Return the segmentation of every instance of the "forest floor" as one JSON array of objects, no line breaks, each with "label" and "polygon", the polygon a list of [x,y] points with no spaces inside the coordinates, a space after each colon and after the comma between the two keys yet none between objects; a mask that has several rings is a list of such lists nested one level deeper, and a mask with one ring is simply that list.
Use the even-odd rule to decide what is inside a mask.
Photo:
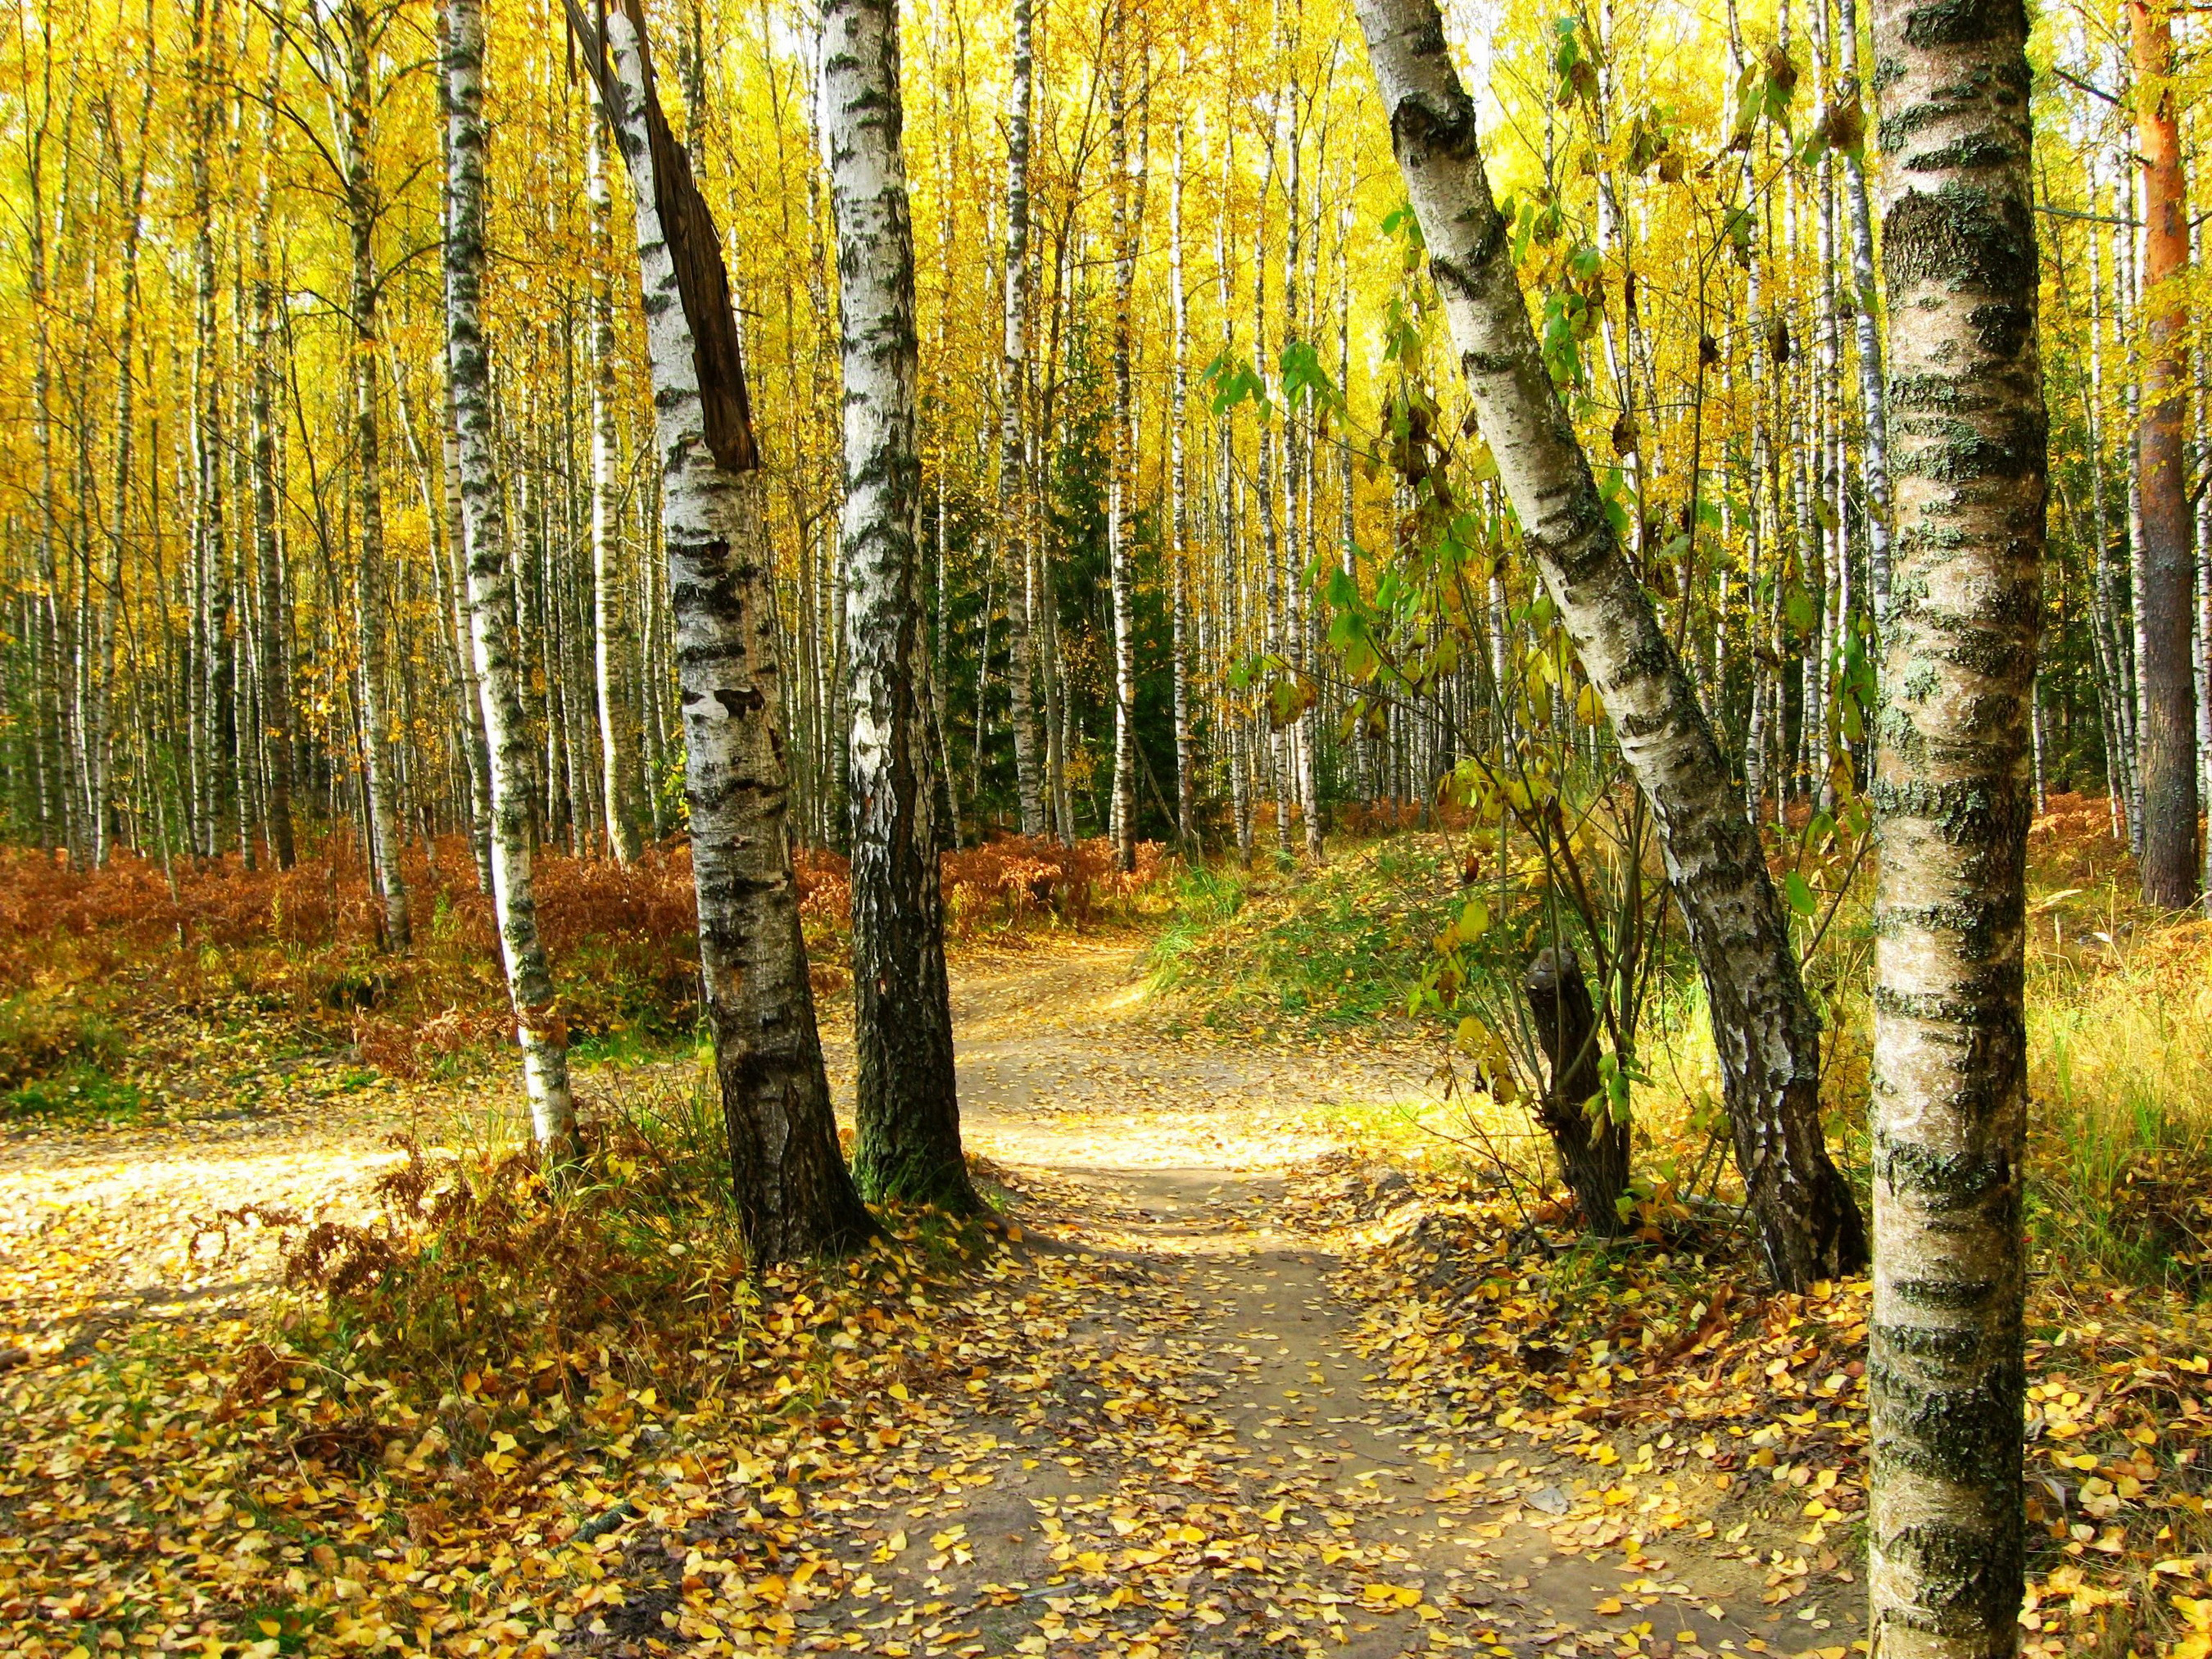
[{"label": "forest floor", "polygon": [[[1758,1510],[1709,1438],[1522,1432],[1430,1401],[1388,1367],[1395,1244],[1419,1232],[1424,1200],[1383,1152],[1377,1127],[1418,1115],[1432,1085],[1416,1060],[1375,1042],[1231,1045],[1179,1034],[1145,998],[1135,937],[1064,939],[957,963],[954,994],[967,1139],[1006,1223],[1006,1241],[927,1311],[913,1384],[819,1412],[803,1478],[738,1446],[623,1467],[628,1495],[592,1518],[618,1484],[584,1482],[564,1524],[495,1544],[409,1512],[405,1538],[333,1527],[287,1534],[283,1510],[330,1499],[337,1481],[307,1462],[304,1498],[232,1503],[213,1475],[148,1507],[76,1437],[104,1411],[59,1386],[70,1365],[135,1352],[133,1334],[155,1324],[240,1344],[274,1287],[273,1234],[209,1249],[209,1217],[250,1203],[342,1218],[364,1214],[395,1128],[454,1139],[495,1096],[392,1085],[334,1065],[258,1066],[226,1085],[251,1103],[190,1118],[88,1133],[49,1127],[0,1136],[0,1371],[22,1438],[0,1471],[0,1634],[55,1656],[131,1647],[262,1658],[294,1650],[726,1652],[766,1645],[909,1655],[1068,1652],[1128,1656],[1465,1650],[1503,1656],[1814,1651],[1839,1659],[1860,1631],[1856,1562],[1824,1546],[1819,1504]],[[224,1584],[289,1583],[295,1609],[238,1620]],[[200,1377],[200,1419],[234,1416],[238,1394]],[[832,1004],[824,1030],[842,1093],[851,1052]],[[517,1567],[539,1545],[568,1548],[568,1566]]]}]

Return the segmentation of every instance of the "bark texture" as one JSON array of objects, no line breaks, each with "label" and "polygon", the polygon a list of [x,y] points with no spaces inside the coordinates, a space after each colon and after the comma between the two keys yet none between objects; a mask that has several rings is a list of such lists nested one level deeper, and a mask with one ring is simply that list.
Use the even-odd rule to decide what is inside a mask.
[{"label": "bark texture", "polygon": [[1115,391],[1111,420],[1108,511],[1109,571],[1112,626],[1115,714],[1110,828],[1118,868],[1127,872],[1135,869],[1138,748],[1135,727],[1136,682],[1133,553],[1134,472],[1133,356],[1133,303],[1137,236],[1127,132],[1127,0],[1112,0],[1107,85],[1113,275],[1110,357]]},{"label": "bark texture", "polygon": [[1524,975],[1523,988],[1549,1075],[1539,1104],[1539,1115],[1559,1157],[1564,1181],[1577,1200],[1587,1229],[1601,1237],[1615,1237],[1626,1231],[1615,1200],[1626,1190],[1630,1171],[1631,1125],[1626,1117],[1614,1119],[1600,1103],[1593,1113],[1592,1102],[1602,1093],[1595,1011],[1578,960],[1572,949],[1562,946],[1540,951]]},{"label": "bark texture", "polygon": [[1024,477],[1027,449],[1024,403],[1028,363],[1030,216],[1029,177],[1034,73],[1033,0],[1013,0],[1012,82],[1007,113],[1006,226],[1004,257],[999,472],[997,488],[998,544],[1009,586],[1009,693],[1021,830],[1025,837],[1043,834],[1044,815],[1041,760],[1036,738],[1032,606],[1035,585],[1030,577],[1028,496]]},{"label": "bark texture", "polygon": [[1819,1118],[1819,1029],[1762,853],[1691,683],[1608,524],[1588,464],[1542,362],[1511,263],[1507,228],[1493,202],[1479,145],[1475,110],[1450,62],[1435,0],[1361,0],[1359,10],[1394,139],[1480,422],[1551,597],[1610,718],[1624,759],[1652,805],[1671,881],[1706,988],[1735,1152],[1773,1280],[1788,1288],[1856,1268],[1864,1260],[1864,1228],[1854,1198],[1826,1153]]},{"label": "bark texture", "polygon": [[826,0],[823,9],[823,99],[838,252],[843,370],[845,496],[842,520],[851,706],[850,791],[856,1065],[855,1176],[870,1199],[933,1204],[963,1213],[977,1206],[961,1146],[943,932],[935,794],[927,773],[917,537],[920,481],[915,404],[918,369],[913,246],[903,154],[896,0]]},{"label": "bark texture", "polygon": [[449,174],[445,262],[448,373],[465,555],[471,648],[489,757],[492,893],[535,1140],[543,1151],[564,1155],[574,1146],[575,1115],[568,1071],[565,1024],[556,1005],[534,906],[531,750],[508,625],[515,599],[495,451],[489,358],[483,327],[482,292],[486,252],[485,127],[482,105],[485,32],[481,0],[447,0],[445,92]]},{"label": "bark texture", "polygon": [[661,510],[686,749],[686,778],[700,931],[702,991],[729,1139],[733,1182],[753,1266],[858,1249],[875,1231],[840,1156],[805,956],[790,853],[781,676],[760,467],[732,303],[714,223],[658,102],[640,0],[621,0],[606,15],[605,41],[572,0],[568,9],[630,182],[661,474]]},{"label": "bark texture", "polygon": [[2046,430],[2038,347],[2039,260],[2033,210],[2027,22],[2020,0],[1963,4],[1875,0],[1875,70],[1885,164],[1881,185],[1897,529],[1874,796],[1879,827],[1873,1110],[1875,1269],[1869,1359],[1872,1461],[1869,1570],[1874,1653],[1884,1659],[2009,1655],[2017,1650],[2022,1581],[2023,1252],[2021,1184],[2027,1122],[2022,994],[2025,842],[2033,808],[2029,737],[2045,525]]}]

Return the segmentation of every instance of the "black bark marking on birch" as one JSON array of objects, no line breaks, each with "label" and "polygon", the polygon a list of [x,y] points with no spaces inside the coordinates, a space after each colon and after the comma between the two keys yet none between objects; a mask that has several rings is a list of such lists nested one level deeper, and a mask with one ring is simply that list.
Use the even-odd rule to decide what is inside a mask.
[{"label": "black bark marking on birch", "polygon": [[1914,1627],[1939,1636],[1962,1637],[1974,1634],[1993,1618],[2009,1617],[2008,1577],[2020,1571],[2022,1558],[2017,1550],[1991,1556],[1980,1532],[1933,1522],[1905,1526],[1883,1539],[1884,1550],[1911,1562],[1927,1593],[1925,1608],[1908,1622]]},{"label": "black bark marking on birch", "polygon": [[1907,45],[1923,50],[1948,46],[1979,45],[1994,37],[2027,33],[2026,11],[2020,0],[1933,0],[1904,9],[1904,38]]}]

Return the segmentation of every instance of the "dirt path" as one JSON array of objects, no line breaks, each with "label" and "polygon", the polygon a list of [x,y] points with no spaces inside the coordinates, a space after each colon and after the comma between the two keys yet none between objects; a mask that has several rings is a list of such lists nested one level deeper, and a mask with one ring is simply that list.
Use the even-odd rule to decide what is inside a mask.
[{"label": "dirt path", "polygon": [[1237,1655],[1291,1650],[1382,1656],[1444,1648],[1504,1655],[1842,1650],[1850,1633],[1808,1619],[1785,1639],[1747,1563],[1654,1547],[1625,1568],[1619,1554],[1556,1555],[1546,1525],[1589,1492],[1591,1468],[1486,1435],[1446,1433],[1372,1397],[1373,1374],[1352,1343],[1353,1310],[1330,1289],[1335,1241],[1297,1229],[1285,1176],[1342,1152],[1341,1126],[1379,1104],[1419,1099],[1424,1079],[1368,1060],[1184,1046],[1159,1037],[1140,1002],[1127,947],[1084,946],[963,975],[955,995],[968,1144],[1002,1170],[1008,1214],[1025,1237],[971,1305],[961,1348],[969,1376],[910,1401],[907,1456],[854,1464],[843,1491],[810,1517],[843,1571],[821,1601],[798,1595],[794,1636],[888,1655],[1044,1653]]},{"label": "dirt path", "polygon": [[[1423,1097],[1426,1079],[1370,1057],[1172,1041],[1143,1001],[1131,944],[1086,941],[960,964],[954,991],[969,1145],[989,1164],[1016,1241],[933,1314],[899,1388],[854,1402],[808,1433],[805,1469],[762,1467],[692,1500],[669,1527],[642,1515],[598,1535],[622,1589],[559,1636],[566,1650],[600,1655],[832,1649],[905,1658],[1056,1653],[1124,1659],[1337,1651],[1363,1657],[1445,1649],[1502,1656],[1806,1651],[1844,1659],[1858,1598],[1850,1589],[1770,1612],[1751,1552],[1655,1530],[1648,1550],[1565,1552],[1576,1518],[1674,1498],[1477,1424],[1452,1427],[1390,1403],[1356,1341],[1359,1309],[1331,1285],[1347,1241],[1309,1223],[1297,1188],[1317,1165],[1347,1170],[1349,1130]],[[127,1321],[246,1312],[266,1286],[267,1252],[203,1255],[198,1225],[215,1209],[249,1202],[344,1214],[391,1155],[386,1137],[428,1109],[419,1093],[387,1091],[336,1067],[270,1080],[271,1109],[98,1133],[0,1137],[0,1364],[31,1363],[99,1342]],[[833,1075],[848,1093],[850,1043],[827,1030]]]}]

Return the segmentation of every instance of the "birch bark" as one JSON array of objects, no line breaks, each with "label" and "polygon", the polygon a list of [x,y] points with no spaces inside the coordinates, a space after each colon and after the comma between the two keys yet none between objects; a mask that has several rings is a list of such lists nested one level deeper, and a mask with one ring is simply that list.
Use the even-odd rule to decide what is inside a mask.
[{"label": "birch bark", "polygon": [[138,275],[153,98],[157,79],[155,74],[155,37],[149,15],[137,132],[137,154],[126,199],[116,362],[118,365],[111,530],[96,629],[100,665],[94,684],[86,763],[93,777],[91,848],[94,864],[105,868],[111,852],[111,823],[118,805],[112,798],[112,732],[117,629],[123,606],[124,550],[130,536],[130,505],[134,487],[134,355],[140,289]]},{"label": "birch bark", "polygon": [[1176,764],[1176,834],[1186,853],[1195,846],[1195,787],[1188,642],[1189,524],[1185,431],[1187,414],[1188,330],[1183,254],[1182,216],[1185,179],[1185,132],[1180,121],[1175,131],[1170,198],[1170,280],[1172,360],[1168,422],[1170,545],[1168,551],[1170,570],[1171,679],[1172,712]]},{"label": "birch bark", "polygon": [[1108,518],[1109,585],[1111,601],[1115,712],[1111,823],[1117,866],[1125,872],[1135,869],[1136,767],[1137,763],[1134,583],[1132,542],[1133,528],[1133,359],[1132,313],[1137,240],[1127,131],[1127,0],[1111,0],[1113,9],[1107,78],[1114,271],[1111,356],[1115,392],[1111,430]]},{"label": "birch bark", "polygon": [[[1887,614],[1892,598],[1892,489],[1889,472],[1887,398],[1882,367],[1879,303],[1863,144],[1845,144],[1844,160],[1863,421],[1862,476],[1864,486],[1869,571],[1877,631]],[[1856,117],[1863,106],[1858,73],[1858,15],[1856,0],[1838,0],[1841,108]]]},{"label": "birch bark", "polygon": [[752,1266],[853,1250],[875,1231],[840,1157],[807,970],[790,854],[781,677],[760,465],[729,291],[714,225],[659,105],[640,0],[620,0],[606,13],[605,41],[574,0],[567,7],[630,181],[661,475],[661,507],[683,715],[704,1000],[729,1141],[733,1181]]},{"label": "birch bark", "polygon": [[912,234],[904,166],[897,0],[824,0],[823,49],[823,99],[838,256],[844,392],[845,501],[842,519],[851,696],[850,793],[856,1049],[856,1177],[868,1196],[971,1211],[979,1204],[967,1175],[961,1144],[944,943],[933,791],[929,778],[920,667],[921,615],[917,547],[920,472],[914,411],[918,362]]},{"label": "birch bark", "polygon": [[997,513],[999,554],[1008,580],[1010,719],[1012,732],[1021,829],[1025,837],[1043,834],[1044,811],[1035,711],[1035,659],[1032,611],[1036,584],[1031,578],[1027,499],[1023,476],[1026,451],[1023,404],[1027,377],[1030,210],[1029,177],[1034,72],[1033,0],[1013,0],[1012,84],[1008,106],[1000,419]]},{"label": "birch bark", "polygon": [[1898,520],[1874,797],[1879,824],[1873,1108],[1875,1267],[1869,1367],[1873,1448],[1869,1571],[1874,1652],[1886,1659],[2014,1654],[2023,1584],[2023,1261],[2021,1205],[2027,1096],[2022,990],[2026,837],[2033,811],[2029,738],[2045,526],[2046,428],[2038,343],[2039,258],[2033,209],[2027,17],[2017,0],[1970,6],[1875,0],[1875,76],[1886,164],[1880,185]]},{"label": "birch bark", "polygon": [[639,854],[636,761],[629,711],[624,705],[626,634],[621,616],[619,464],[611,281],[609,270],[611,198],[599,127],[595,123],[587,139],[586,191],[592,264],[588,298],[591,443],[591,539],[594,700],[599,732],[604,824],[610,848],[618,862],[633,863]]},{"label": "birch bark", "polygon": [[1362,0],[1359,10],[1394,139],[1480,423],[1551,596],[1610,717],[1625,761],[1652,803],[1674,890],[1705,980],[1737,1158],[1773,1279],[1787,1287],[1856,1267],[1865,1256],[1863,1225],[1854,1198],[1826,1154],[1819,1119],[1819,1029],[1761,852],[1686,674],[1607,521],[1589,469],[1540,356],[1482,162],[1474,106],[1451,64],[1435,0]]},{"label": "birch bark", "polygon": [[269,237],[278,97],[281,88],[283,42],[280,34],[272,40],[264,93],[252,246],[251,423],[251,472],[255,496],[256,563],[260,597],[256,645],[268,752],[265,817],[273,858],[280,869],[290,869],[296,860],[292,795],[295,758],[283,556],[278,531],[278,446],[282,418],[277,409],[277,295]]},{"label": "birch bark", "polygon": [[562,1157],[574,1146],[575,1115],[569,1080],[565,1024],[556,1006],[535,909],[529,742],[506,619],[513,611],[512,572],[495,459],[487,343],[483,330],[482,291],[486,255],[486,136],[482,105],[485,32],[481,0],[447,0],[448,40],[444,69],[449,178],[445,261],[447,367],[465,562],[471,652],[489,754],[492,892],[535,1139],[543,1151]]}]

